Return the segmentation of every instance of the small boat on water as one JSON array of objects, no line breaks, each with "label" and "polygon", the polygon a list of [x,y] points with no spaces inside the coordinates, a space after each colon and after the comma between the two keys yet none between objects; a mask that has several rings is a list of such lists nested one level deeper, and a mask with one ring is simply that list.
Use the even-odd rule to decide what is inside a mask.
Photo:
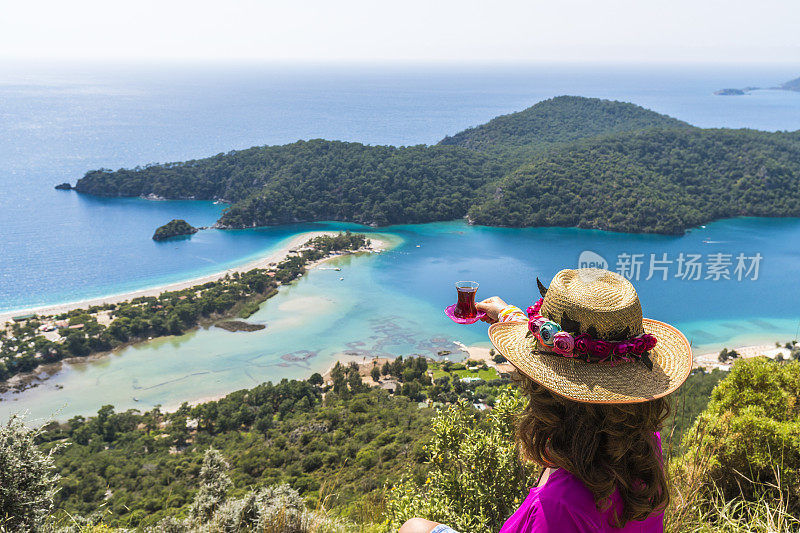
[{"label": "small boat on water", "polygon": [[133,401],[138,402],[139,402],[139,399],[137,397],[133,397]]}]

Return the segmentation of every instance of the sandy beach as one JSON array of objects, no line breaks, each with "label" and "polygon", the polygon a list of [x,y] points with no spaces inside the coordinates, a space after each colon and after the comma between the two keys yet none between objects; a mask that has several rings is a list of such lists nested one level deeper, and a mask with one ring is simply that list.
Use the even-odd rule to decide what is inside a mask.
[{"label": "sandy beach", "polygon": [[[211,274],[205,276],[128,292],[46,306],[10,311],[0,312],[0,324],[10,321],[12,317],[34,313],[41,315],[54,315],[81,308],[87,308],[92,306],[123,302],[139,297],[157,296],[166,291],[175,291],[217,280],[228,274],[236,272],[242,273],[257,268],[268,268],[271,263],[278,263],[287,257],[291,250],[299,247],[309,240],[322,235],[334,235],[338,232],[320,232],[305,232],[293,237],[281,248],[256,260]],[[387,243],[379,239],[371,238],[372,244],[371,249],[376,252],[386,249]],[[318,262],[309,264],[307,268],[313,268]]]},{"label": "sandy beach", "polygon": [[[791,350],[784,347],[776,347],[775,344],[765,344],[763,345],[750,345],[731,348],[739,354],[739,358],[743,359],[762,356],[774,359],[779,356],[788,360],[791,356]],[[712,352],[708,353],[696,354],[694,357],[694,368],[702,367],[709,369],[718,368],[724,370],[729,370],[732,362],[721,363],[718,358],[720,352]]]}]

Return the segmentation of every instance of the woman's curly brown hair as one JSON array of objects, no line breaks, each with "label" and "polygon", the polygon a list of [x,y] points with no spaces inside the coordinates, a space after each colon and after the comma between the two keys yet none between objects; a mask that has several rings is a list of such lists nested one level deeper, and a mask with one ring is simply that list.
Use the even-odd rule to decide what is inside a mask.
[{"label": "woman's curly brown hair", "polygon": [[654,436],[669,413],[669,403],[663,398],[635,404],[592,404],[576,402],[560,396],[524,376],[517,375],[518,385],[530,401],[517,420],[516,443],[523,457],[544,466],[565,469],[577,477],[592,492],[597,508],[601,512],[609,508],[614,490],[618,489],[624,506],[620,516],[614,515],[614,526],[621,527],[631,520],[643,520],[653,513],[663,511],[669,502],[669,493],[660,448]]}]

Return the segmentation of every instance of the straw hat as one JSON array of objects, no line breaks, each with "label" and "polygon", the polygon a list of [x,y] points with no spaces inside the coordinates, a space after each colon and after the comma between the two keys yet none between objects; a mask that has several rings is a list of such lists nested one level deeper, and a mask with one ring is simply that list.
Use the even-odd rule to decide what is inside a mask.
[{"label": "straw hat", "polygon": [[494,346],[522,373],[555,393],[576,401],[588,403],[637,403],[665,396],[676,390],[688,377],[692,364],[692,356],[690,344],[682,333],[668,324],[650,319],[643,319],[641,307],[636,291],[628,280],[616,273],[598,269],[560,270],[546,289],[539,283],[543,298],[539,312],[544,318],[559,324],[562,329],[572,334],[587,334],[600,340],[617,341],[646,333],[656,337],[657,344],[639,360],[613,365],[605,363],[592,363],[576,358],[566,357],[557,353],[540,339],[530,334],[527,322],[495,323],[489,329],[489,336]]}]

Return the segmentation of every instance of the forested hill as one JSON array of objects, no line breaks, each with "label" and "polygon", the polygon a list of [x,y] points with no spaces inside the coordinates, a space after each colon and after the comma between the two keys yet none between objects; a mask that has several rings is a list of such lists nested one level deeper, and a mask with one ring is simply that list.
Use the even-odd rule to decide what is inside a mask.
[{"label": "forested hill", "polygon": [[257,147],[198,160],[114,171],[103,169],[89,172],[75,185],[78,192],[109,196],[157,196],[165,198],[224,199],[232,204],[219,221],[219,228],[238,228],[307,221],[335,220],[381,225],[452,220],[468,215],[475,224],[514,226],[572,226],[630,232],[683,233],[687,228],[718,218],[741,215],[800,216],[800,160],[793,156],[800,147],[800,133],[773,133],[748,130],[704,130],[631,104],[579,97],[558,97],[448,138],[434,146],[393,147],[324,140],[301,141],[283,146]]},{"label": "forested hill", "polygon": [[417,223],[457,219],[463,217],[467,210],[479,197],[482,186],[501,178],[509,168],[496,158],[457,147],[431,147],[419,146],[398,148],[316,140],[292,145],[295,161],[287,161],[273,174],[256,173],[252,178],[264,180],[258,190],[226,211],[219,222],[225,227],[242,227],[306,221],[338,220],[380,225],[412,222]]},{"label": "forested hill", "polygon": [[409,147],[373,146],[335,141],[311,140],[280,146],[261,147],[221,154],[207,159],[117,171],[100,170],[87,173],[75,186],[79,192],[111,196],[146,196],[151,194],[165,198],[224,199],[234,204],[219,221],[223,227],[245,227],[304,221],[334,220],[383,225],[404,222],[426,222],[462,218],[475,199],[478,188],[501,177],[507,169],[495,158],[457,147]]},{"label": "forested hill", "polygon": [[439,144],[460,146],[479,151],[501,153],[522,149],[536,150],[559,143],[563,143],[603,134],[633,131],[651,128],[689,128],[689,124],[630,103],[571,96],[559,96],[539,103],[522,111],[497,117],[484,124],[444,138]]},{"label": "forested hill", "polygon": [[629,232],[642,231],[671,234],[717,219],[739,216],[800,216],[800,160],[795,156],[800,150],[800,136],[796,133],[767,133],[750,130],[696,129],[650,130],[586,140],[547,154],[498,181],[492,195],[470,208],[469,217],[475,224],[509,226],[556,226],[590,228]]}]

